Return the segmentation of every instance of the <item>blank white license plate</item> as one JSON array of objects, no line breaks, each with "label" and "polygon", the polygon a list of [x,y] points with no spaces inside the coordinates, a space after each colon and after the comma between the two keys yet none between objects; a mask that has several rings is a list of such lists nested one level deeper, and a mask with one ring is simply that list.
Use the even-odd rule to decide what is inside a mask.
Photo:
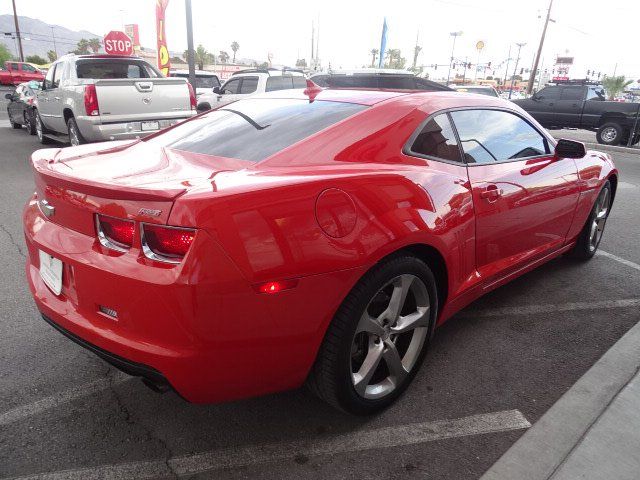
[{"label": "blank white license plate", "polygon": [[141,130],[143,131],[154,130],[158,130],[159,128],[159,122],[155,121],[150,121],[148,122],[141,122]]},{"label": "blank white license plate", "polygon": [[62,283],[62,277],[63,265],[62,261],[42,251],[39,251],[40,267],[39,273],[45,284],[51,289],[54,294],[58,295],[61,293]]}]

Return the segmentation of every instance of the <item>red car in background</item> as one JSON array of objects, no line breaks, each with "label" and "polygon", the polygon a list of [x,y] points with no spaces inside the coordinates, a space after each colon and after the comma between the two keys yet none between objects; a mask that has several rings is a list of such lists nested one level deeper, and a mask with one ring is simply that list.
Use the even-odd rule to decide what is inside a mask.
[{"label": "red car in background", "polygon": [[0,84],[5,85],[16,85],[33,80],[40,81],[40,82],[44,80],[44,73],[39,69],[30,63],[22,62],[6,61],[4,67],[0,67]]},{"label": "red car in background", "polygon": [[171,388],[191,402],[218,402],[299,387],[305,383],[328,403],[353,414],[369,414],[387,406],[406,388],[418,370],[435,327],[481,295],[566,252],[587,260],[597,250],[616,190],[618,174],[608,154],[585,150],[583,143],[554,139],[515,104],[495,98],[451,92],[405,92],[319,89],[311,84],[309,89],[280,91],[231,103],[136,142],[38,150],[32,157],[37,191],[25,207],[23,221],[29,255],[25,269],[31,290],[44,319],[70,338],[159,390]]}]

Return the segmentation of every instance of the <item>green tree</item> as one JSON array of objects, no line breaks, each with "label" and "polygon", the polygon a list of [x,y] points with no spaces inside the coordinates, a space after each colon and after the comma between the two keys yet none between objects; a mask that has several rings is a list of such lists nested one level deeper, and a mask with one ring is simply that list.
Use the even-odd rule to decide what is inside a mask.
[{"label": "green tree", "polygon": [[47,55],[49,62],[50,63],[55,62],[53,61],[57,60],[57,53],[53,50],[49,50],[47,53]]},{"label": "green tree", "polygon": [[76,49],[71,52],[78,55],[86,55],[90,53],[89,41],[83,38],[77,42],[77,44]]},{"label": "green tree", "polygon": [[32,56],[27,56],[25,59],[26,62],[35,64],[39,65],[43,65],[47,63],[47,60],[43,58],[38,55],[30,55]]},{"label": "green tree", "polygon": [[406,59],[401,56],[401,51],[398,49],[389,49],[386,55],[387,59],[386,67],[393,69],[401,69],[405,68],[406,63]]},{"label": "green tree", "polygon": [[233,58],[232,63],[236,64],[235,63],[236,59],[236,52],[238,51],[240,46],[239,46],[238,42],[234,41],[233,41],[231,45],[231,48],[233,52]]},{"label": "green tree", "polygon": [[613,100],[621,93],[623,93],[627,86],[634,82],[632,80],[628,80],[623,76],[616,76],[612,77],[605,77],[602,82],[603,87],[607,93],[609,100]]},{"label": "green tree", "polygon": [[302,58],[297,60],[295,66],[297,67],[306,68],[307,66],[307,64],[306,59]]},{"label": "green tree", "polygon": [[379,53],[379,50],[374,48],[370,52],[372,56],[371,67],[375,67],[375,65],[376,59]]},{"label": "green tree", "polygon": [[13,59],[13,56],[9,50],[4,44],[0,43],[0,66],[4,66],[4,62]]},{"label": "green tree", "polygon": [[99,39],[97,38],[91,38],[88,42],[88,46],[94,54],[98,53],[102,45]]},{"label": "green tree", "polygon": [[[205,65],[215,63],[215,59],[214,55],[206,50],[202,44],[199,44],[194,53],[195,53],[194,61],[196,64],[199,70],[203,70]],[[188,61],[188,49],[184,53],[184,58]]]},{"label": "green tree", "polygon": [[227,63],[230,57],[228,53],[225,51],[221,50],[218,57],[220,61],[220,63],[224,63],[223,64]]}]

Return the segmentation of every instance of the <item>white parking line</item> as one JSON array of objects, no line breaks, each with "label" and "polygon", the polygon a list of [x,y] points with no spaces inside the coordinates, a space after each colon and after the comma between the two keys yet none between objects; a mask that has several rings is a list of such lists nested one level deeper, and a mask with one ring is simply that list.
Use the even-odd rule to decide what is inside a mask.
[{"label": "white parking line", "polygon": [[0,426],[7,425],[34,415],[37,415],[66,403],[92,394],[109,388],[113,385],[118,384],[133,378],[123,373],[117,371],[111,380],[104,378],[63,391],[29,404],[23,405],[3,413],[0,413]]},{"label": "white parking line", "polygon": [[637,270],[640,271],[640,264],[635,263],[607,252],[601,250],[597,250],[597,255],[609,258],[627,266]]},{"label": "white parking line", "polygon": [[640,306],[640,299],[607,300],[592,302],[571,302],[560,304],[549,304],[527,305],[512,307],[494,308],[488,309],[463,311],[456,316],[459,318],[478,318],[523,315],[529,315],[570,311],[575,311],[599,309],[607,309],[637,307]]},{"label": "white parking line", "polygon": [[172,458],[165,462],[164,460],[117,464],[39,474],[17,478],[13,480],[99,480],[146,479],[172,475],[177,476],[192,475],[208,471],[253,465],[298,458],[334,454],[417,444],[451,438],[530,428],[531,425],[519,410],[511,410],[477,415],[451,420],[444,420],[365,430],[295,442],[281,442],[261,445],[226,448],[203,453]]}]

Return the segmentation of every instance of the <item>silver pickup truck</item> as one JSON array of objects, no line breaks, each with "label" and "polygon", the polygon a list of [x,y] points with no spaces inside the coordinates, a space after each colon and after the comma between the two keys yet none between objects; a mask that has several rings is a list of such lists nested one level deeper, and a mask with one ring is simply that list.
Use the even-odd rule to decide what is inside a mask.
[{"label": "silver pickup truck", "polygon": [[36,132],[41,143],[46,144],[53,138],[68,137],[68,141],[73,145],[99,141],[133,139],[153,133],[196,114],[196,98],[190,84],[183,78],[164,78],[158,70],[141,58],[109,55],[66,55],[51,65],[36,100],[34,114]]}]

